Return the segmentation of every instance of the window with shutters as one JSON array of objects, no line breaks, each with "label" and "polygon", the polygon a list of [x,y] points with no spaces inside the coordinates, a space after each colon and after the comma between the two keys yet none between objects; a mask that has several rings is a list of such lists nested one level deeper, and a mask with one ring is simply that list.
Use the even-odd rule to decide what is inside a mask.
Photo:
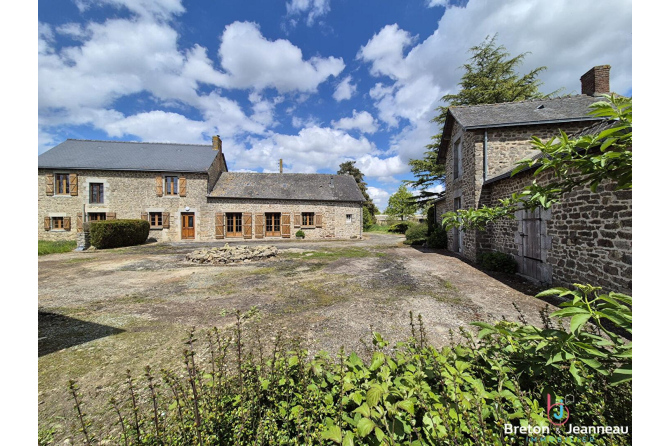
[{"label": "window with shutters", "polygon": [[226,234],[230,237],[242,237],[242,213],[226,213]]},{"label": "window with shutters", "polygon": [[265,235],[270,237],[274,236],[279,237],[281,234],[281,213],[266,213],[265,216],[266,223],[265,228]]},{"label": "window with shutters", "polygon": [[64,217],[51,217],[51,229],[54,230],[64,230]]},{"label": "window with shutters", "polygon": [[70,195],[70,189],[69,174],[64,174],[58,173],[54,175],[55,179],[55,195]]},{"label": "window with shutters", "polygon": [[88,221],[102,221],[106,220],[106,213],[88,213]]},{"label": "window with shutters", "polygon": [[97,204],[104,203],[104,185],[101,183],[90,183],[89,188],[90,192],[89,203],[93,204],[95,203]]},{"label": "window with shutters", "polygon": [[162,228],[163,226],[163,216],[162,212],[150,212],[149,214],[149,218],[150,228]]},{"label": "window with shutters", "polygon": [[315,225],[315,221],[314,216],[316,215],[312,212],[313,213],[302,213],[302,226],[312,227]]},{"label": "window with shutters", "polygon": [[179,182],[177,176],[165,176],[165,195],[172,196],[179,196]]}]

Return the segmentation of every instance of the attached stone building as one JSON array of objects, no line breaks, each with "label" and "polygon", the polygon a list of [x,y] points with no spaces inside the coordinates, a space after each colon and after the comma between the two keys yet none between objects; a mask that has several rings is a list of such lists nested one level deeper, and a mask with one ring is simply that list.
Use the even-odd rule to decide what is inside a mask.
[{"label": "attached stone building", "polygon": [[[512,254],[519,265],[519,273],[541,283],[551,285],[569,285],[576,282],[596,285],[608,290],[630,293],[632,288],[632,199],[630,191],[615,191],[612,184],[602,184],[594,194],[587,188],[572,191],[550,210],[518,211],[515,220],[503,220],[490,225],[486,231],[450,231],[450,249],[473,262],[479,253],[496,251]],[[546,184],[550,179],[548,172],[535,177],[533,169],[510,176],[518,161],[535,156],[539,153],[530,143],[531,135],[545,140],[558,135],[560,130],[570,134],[596,131],[607,123],[589,114],[589,105],[602,99],[596,95],[609,92],[609,66],[597,66],[582,76],[582,95],[487,105],[449,107],[439,153],[439,160],[446,163],[445,210],[497,205],[498,200],[520,191],[534,180]]]},{"label": "attached stone building", "polygon": [[362,237],[362,206],[364,199],[354,178],[348,175],[266,173],[229,173],[219,137],[214,136],[212,145],[202,145],[76,140],[69,139],[38,157],[38,238],[45,240],[75,239],[84,222],[102,219],[144,219],[150,222],[150,237],[159,241],[288,238],[295,238],[296,231],[303,230],[306,239],[331,238],[349,239]]}]

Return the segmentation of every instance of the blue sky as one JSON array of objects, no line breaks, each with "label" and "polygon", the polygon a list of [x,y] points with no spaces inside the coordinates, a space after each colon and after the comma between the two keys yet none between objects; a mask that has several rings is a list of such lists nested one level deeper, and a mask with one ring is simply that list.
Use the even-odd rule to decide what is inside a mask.
[{"label": "blue sky", "polygon": [[563,95],[580,93],[579,77],[594,65],[611,64],[611,89],[617,93],[632,94],[632,4],[630,0],[561,1],[495,0],[450,1],[442,0],[291,0],[287,1],[73,0],[39,1],[38,114],[40,153],[69,138],[198,143],[209,143],[213,134],[221,135],[230,170],[276,171],[281,157],[288,172],[335,172],[342,161],[353,160],[366,176],[371,195],[381,210],[403,179],[412,179],[407,160],[420,157],[438,128],[431,121],[443,95],[456,92],[469,49],[494,33],[512,55],[528,52],[521,73],[541,65],[548,67],[541,76],[545,93],[562,88]]}]

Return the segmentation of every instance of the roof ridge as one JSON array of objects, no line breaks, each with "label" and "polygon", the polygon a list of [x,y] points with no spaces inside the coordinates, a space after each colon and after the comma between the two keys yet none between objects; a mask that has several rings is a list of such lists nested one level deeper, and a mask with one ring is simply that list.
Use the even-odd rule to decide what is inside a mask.
[{"label": "roof ridge", "polygon": [[76,141],[95,142],[113,143],[136,144],[150,144],[173,145],[182,145],[191,146],[208,147],[212,146],[209,144],[202,144],[184,143],[162,142],[133,141],[123,141],[105,140],[85,139],[67,138],[66,140]]},{"label": "roof ridge", "polygon": [[352,176],[349,174],[344,175],[335,173],[318,173],[296,172],[286,172],[282,173],[278,172],[247,172],[245,171],[241,172],[230,171],[222,173],[235,174],[257,174],[280,175],[321,175],[328,176],[326,175],[335,176]]},{"label": "roof ridge", "polygon": [[568,99],[584,97],[596,97],[584,94],[577,94],[575,95],[567,95],[555,97],[551,97],[537,98],[527,99],[520,101],[512,101],[497,103],[478,104],[470,105],[459,105],[449,106],[449,108],[461,108],[484,107],[488,107],[504,105],[511,104],[519,104],[531,102],[545,101],[549,100],[564,99]]}]

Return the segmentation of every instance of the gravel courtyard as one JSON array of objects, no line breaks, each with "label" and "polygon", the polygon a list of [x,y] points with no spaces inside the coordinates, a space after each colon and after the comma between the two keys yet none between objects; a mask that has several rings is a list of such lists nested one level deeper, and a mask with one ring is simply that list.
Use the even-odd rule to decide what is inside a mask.
[{"label": "gravel courtyard", "polygon": [[302,338],[304,347],[312,353],[322,350],[337,352],[341,346],[365,354],[360,340],[369,341],[371,327],[392,341],[406,340],[409,333],[409,311],[423,316],[430,342],[437,346],[448,345],[452,329],[458,336],[458,328],[474,321],[517,320],[516,303],[530,323],[542,324],[538,313],[546,304],[532,296],[538,289],[518,279],[492,276],[443,251],[405,246],[400,243],[405,237],[385,234],[366,234],[364,241],[277,241],[278,258],[250,263],[227,265],[199,265],[185,261],[186,254],[199,248],[225,245],[221,243],[148,244],[136,247],[50,255],[39,257],[39,417],[41,429],[57,425],[73,410],[67,394],[67,380],[76,378],[87,398],[104,393],[122,381],[127,368],[137,377],[148,363],[156,370],[162,367],[180,367],[184,338],[188,329],[231,328],[235,320],[233,310],[248,310],[256,306],[260,316],[248,324],[246,334],[268,341],[278,332]]}]

